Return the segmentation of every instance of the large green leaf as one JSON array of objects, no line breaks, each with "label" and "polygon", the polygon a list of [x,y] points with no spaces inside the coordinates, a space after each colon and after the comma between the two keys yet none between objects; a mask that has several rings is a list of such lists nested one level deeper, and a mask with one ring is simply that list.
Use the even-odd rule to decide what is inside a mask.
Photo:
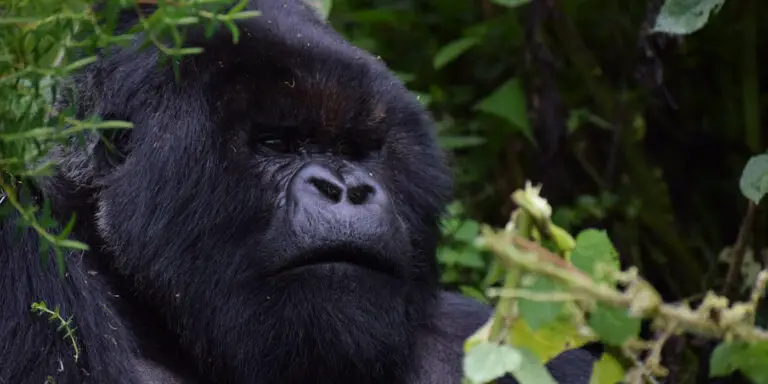
[{"label": "large green leaf", "polygon": [[435,69],[439,69],[453,61],[480,41],[478,38],[468,37],[451,42],[440,49],[433,59],[433,65]]},{"label": "large green leaf", "polygon": [[464,375],[474,383],[484,383],[501,377],[518,369],[523,361],[523,356],[519,351],[509,346],[487,342],[484,341],[474,346],[465,356],[463,362]]},{"label": "large green leaf", "polygon": [[768,364],[766,364],[766,358],[768,358],[768,343],[764,342],[723,342],[716,347],[710,358],[710,377],[726,376],[738,370],[743,374],[751,379],[755,383],[768,383]]},{"label": "large green leaf", "polygon": [[565,351],[571,349],[579,348],[588,342],[596,340],[596,337],[591,334],[585,334],[571,322],[570,318],[563,316],[558,319],[535,331],[532,330],[526,321],[518,320],[514,322],[509,331],[508,338],[508,343],[513,346],[520,349],[524,348],[534,353],[540,361],[548,361]]},{"label": "large green leaf", "polygon": [[[524,299],[519,299],[519,305],[520,315],[532,330],[535,331],[553,322],[563,310],[564,304],[559,301],[540,301]],[[545,295],[558,292],[558,287],[556,283],[546,277],[540,276],[534,276],[535,280],[531,286],[526,289],[539,294]]]},{"label": "large green leaf", "polygon": [[742,193],[756,204],[759,204],[761,200],[768,192],[768,154],[763,154],[752,157],[744,168],[739,184]]},{"label": "large green leaf", "polygon": [[455,249],[453,248],[442,247],[438,249],[437,258],[440,263],[448,266],[452,266],[456,265],[465,267],[481,269],[485,267],[485,262],[477,250],[470,248]]},{"label": "large green leaf", "polygon": [[527,112],[527,105],[524,91],[518,78],[512,78],[503,84],[487,97],[476,104],[475,109],[497,116],[504,119],[510,123],[520,132],[533,142],[533,137],[529,119]]},{"label": "large green leaf", "polygon": [[717,12],[724,3],[725,0],[666,0],[660,11],[653,29],[654,32],[662,32],[674,34],[689,34],[696,31],[704,26],[708,20],[711,13]]},{"label": "large green leaf", "polygon": [[450,150],[472,147],[478,146],[487,142],[486,138],[478,136],[452,136],[442,135],[438,137],[438,141],[440,145],[443,149]]},{"label": "large green leaf", "polygon": [[525,349],[520,349],[519,352],[522,357],[522,362],[517,369],[511,373],[520,384],[557,384],[557,383],[548,371],[536,357],[533,353]]},{"label": "large green leaf", "polygon": [[625,377],[625,370],[615,357],[608,353],[603,353],[600,360],[594,364],[592,375],[590,379],[590,384],[617,384],[622,382]]},{"label": "large green leaf", "polygon": [[321,19],[326,20],[331,10],[333,1],[331,0],[305,0],[306,3],[313,7]]},{"label": "large green leaf", "polygon": [[601,273],[600,265],[606,266],[611,269],[618,270],[619,266],[618,254],[611,242],[605,231],[593,229],[587,229],[578,234],[576,241],[576,245],[570,257],[570,260],[574,266],[590,275],[594,280],[605,282],[611,284],[610,274]]},{"label": "large green leaf", "polygon": [[617,346],[621,346],[629,339],[635,337],[639,334],[641,325],[641,319],[630,317],[626,309],[616,308],[598,304],[596,310],[590,314],[589,325],[599,336],[603,342],[610,345]]},{"label": "large green leaf", "polygon": [[463,220],[460,224],[457,229],[453,234],[453,237],[457,240],[467,243],[471,243],[474,242],[478,235],[480,230],[480,225],[477,221],[471,220]]}]

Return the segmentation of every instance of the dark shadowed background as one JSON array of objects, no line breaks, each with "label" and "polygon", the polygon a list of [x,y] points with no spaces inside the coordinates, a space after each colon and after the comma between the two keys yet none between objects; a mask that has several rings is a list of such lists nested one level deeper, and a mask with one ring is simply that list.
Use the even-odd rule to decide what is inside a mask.
[{"label": "dark shadowed background", "polygon": [[[488,0],[335,0],[328,20],[356,44],[380,56],[430,108],[438,124],[442,143],[452,153],[457,180],[456,199],[445,222],[445,238],[439,254],[443,283],[481,299],[489,257],[470,246],[480,223],[505,224],[513,207],[508,195],[529,179],[543,184],[543,193],[555,207],[554,222],[572,231],[595,227],[607,230],[620,252],[623,265],[636,265],[669,300],[698,299],[709,289],[722,290],[727,268],[724,258],[735,241],[748,204],[739,191],[739,177],[749,157],[767,150],[765,75],[768,24],[758,22],[768,14],[768,5],[756,0],[728,1],[703,29],[684,37],[649,33],[662,1],[540,0],[509,8]],[[768,255],[768,210],[758,210],[748,234],[745,262],[734,288],[744,298]],[[763,327],[768,320],[765,309],[757,317]]]},{"label": "dark shadowed background", "polygon": [[[512,208],[509,194],[529,179],[544,184],[543,193],[555,207],[555,222],[573,231],[592,226],[607,229],[621,251],[623,261],[637,266],[671,299],[694,296],[720,284],[726,267],[718,258],[735,240],[748,203],[739,192],[738,180],[749,156],[765,151],[768,135],[763,116],[766,104],[764,81],[768,24],[757,22],[768,12],[768,6],[756,0],[729,2],[698,32],[681,38],[649,33],[661,1],[559,0],[534,1],[518,7],[504,7],[487,0],[335,0],[328,20],[356,44],[380,56],[430,108],[438,124],[443,145],[452,152],[457,180],[455,219],[446,221],[446,240],[440,254],[446,284],[480,287],[486,259],[463,246],[476,228],[475,221],[504,224]],[[747,256],[760,263],[768,257],[765,210],[758,212]]]}]

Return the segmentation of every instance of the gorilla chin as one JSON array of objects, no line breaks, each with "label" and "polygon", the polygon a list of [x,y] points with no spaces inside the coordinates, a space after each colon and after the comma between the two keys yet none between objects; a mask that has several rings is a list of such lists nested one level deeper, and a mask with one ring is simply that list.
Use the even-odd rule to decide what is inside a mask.
[{"label": "gorilla chin", "polygon": [[[313,248],[295,257],[270,278],[251,286],[253,298],[268,298],[253,303],[253,313],[270,313],[266,328],[263,317],[251,318],[250,323],[254,325],[250,341],[261,348],[257,358],[275,369],[274,375],[261,376],[258,382],[271,383],[403,383],[413,364],[419,364],[413,356],[419,330],[429,323],[437,297],[437,285],[405,278],[403,266],[388,262],[385,255],[374,249],[346,244],[337,246]],[[299,362],[312,362],[312,366],[303,366],[301,370],[276,368],[288,367]],[[232,382],[245,382],[245,378],[236,378]]]},{"label": "gorilla chin", "polygon": [[[268,279],[285,288],[284,296],[305,295],[309,294],[317,298],[317,305],[329,307],[353,307],[361,305],[370,309],[369,315],[375,317],[381,309],[380,305],[385,301],[394,306],[391,311],[399,311],[413,304],[413,300],[419,300],[418,311],[413,312],[421,319],[426,318],[438,291],[438,285],[425,276],[417,278],[411,267],[396,263],[380,250],[351,243],[344,243],[334,246],[323,246],[308,249],[301,253],[289,257],[290,261],[282,265],[271,274]],[[339,298],[347,298],[350,302],[340,302]],[[409,255],[399,251],[396,255]],[[366,312],[354,312],[363,316]]]}]

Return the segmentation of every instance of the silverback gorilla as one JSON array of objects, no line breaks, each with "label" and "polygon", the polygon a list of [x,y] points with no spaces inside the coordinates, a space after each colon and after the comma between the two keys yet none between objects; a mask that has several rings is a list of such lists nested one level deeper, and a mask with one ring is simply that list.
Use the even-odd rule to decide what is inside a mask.
[{"label": "silverback gorilla", "polygon": [[[67,253],[67,275],[59,277],[53,255],[42,264],[34,231],[17,229],[16,216],[4,219],[0,231],[0,383],[81,383],[289,383],[461,383],[462,341],[488,319],[491,309],[466,297],[439,291],[435,253],[440,217],[451,191],[450,171],[438,147],[428,114],[382,62],[345,41],[299,0],[253,0],[247,7],[263,15],[241,22],[238,45],[224,27],[209,40],[200,32],[189,37],[188,44],[203,47],[205,53],[180,60],[181,80],[176,82],[170,62],[159,66],[159,51],[135,46],[110,50],[68,82],[79,114],[130,121],[135,128],[111,136],[117,154],[96,136],[58,148],[53,155],[58,165],[56,175],[37,180],[29,196],[48,199],[60,222],[77,213],[76,238],[91,245],[90,251]],[[562,384],[587,384],[596,353],[585,349],[563,353],[547,366]],[[43,300],[74,319],[79,355],[75,361],[72,345],[47,318],[30,312],[30,303]],[[135,10],[119,17],[124,29],[137,21]]]}]

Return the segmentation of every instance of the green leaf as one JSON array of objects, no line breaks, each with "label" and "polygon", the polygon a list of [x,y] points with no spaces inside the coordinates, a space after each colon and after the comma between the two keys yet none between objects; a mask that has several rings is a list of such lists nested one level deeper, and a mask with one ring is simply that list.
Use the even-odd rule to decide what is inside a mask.
[{"label": "green leaf", "polygon": [[66,272],[66,261],[64,257],[63,253],[60,248],[54,248],[53,247],[56,258],[56,263],[58,272],[60,277],[64,277]]},{"label": "green leaf", "polygon": [[480,39],[473,37],[468,37],[466,38],[458,39],[444,46],[438,51],[433,60],[433,65],[435,69],[440,69],[456,59],[462,54],[474,46],[479,43]]},{"label": "green leaf", "polygon": [[641,323],[641,319],[628,316],[627,309],[616,308],[598,304],[594,312],[591,313],[589,320],[589,326],[596,332],[603,342],[615,346],[621,346],[627,340],[638,335],[640,331]]},{"label": "green leaf", "polygon": [[515,7],[529,3],[532,0],[491,0],[492,3],[499,5],[505,6],[510,8]]},{"label": "green leaf", "polygon": [[520,349],[519,352],[522,357],[522,362],[517,370],[511,372],[520,384],[557,384],[557,383],[548,371],[536,357],[533,353],[525,349]]},{"label": "green leaf", "polygon": [[448,266],[452,266],[456,265],[465,267],[481,269],[485,268],[485,262],[478,251],[475,249],[469,248],[457,249],[446,247],[440,249],[437,256],[440,263]]},{"label": "green leaf", "polygon": [[65,67],[64,71],[68,73],[76,70],[94,62],[97,60],[97,57],[93,56],[89,57],[87,57],[74,62],[70,64]]},{"label": "green leaf", "polygon": [[452,149],[456,149],[472,147],[478,146],[483,144],[487,141],[485,138],[476,136],[438,136],[438,141],[441,147],[448,150]]},{"label": "green leaf", "polygon": [[428,94],[427,94],[414,91],[412,93],[416,96],[417,100],[421,102],[425,107],[427,107],[431,104],[432,100],[432,97]]},{"label": "green leaf", "polygon": [[440,279],[441,284],[447,284],[462,283],[462,276],[458,270],[454,268],[445,268],[441,274]]},{"label": "green leaf", "polygon": [[332,7],[332,0],[305,0],[305,2],[313,8],[314,8],[318,15],[323,21],[327,19]]},{"label": "green leaf", "polygon": [[707,22],[711,13],[717,13],[726,0],[666,0],[657,17],[653,32],[661,32],[673,34],[689,34],[694,32],[703,27]]},{"label": "green leaf", "polygon": [[501,263],[496,259],[492,259],[490,265],[487,269],[486,275],[483,280],[483,285],[488,286],[492,285],[501,281],[506,271],[502,263]]},{"label": "green leaf", "polygon": [[518,369],[523,361],[523,355],[517,350],[509,346],[483,341],[474,346],[464,357],[463,362],[464,375],[473,382],[478,383],[484,383],[501,377]]},{"label": "green leaf", "polygon": [[512,124],[516,129],[533,142],[533,137],[527,112],[527,107],[525,93],[518,79],[512,78],[498,88],[491,94],[476,104],[474,108],[483,112],[500,117]]},{"label": "green leaf", "polygon": [[599,265],[605,265],[617,271],[620,267],[618,257],[618,253],[612,244],[605,231],[594,229],[587,229],[578,234],[576,241],[576,245],[570,257],[570,260],[574,266],[583,271],[597,281],[613,284],[611,276],[601,272]]},{"label": "green leaf", "polygon": [[521,349],[524,348],[534,353],[540,361],[548,361],[565,351],[571,349],[579,348],[588,342],[596,340],[596,336],[589,334],[585,334],[578,329],[569,319],[564,317],[557,320],[535,331],[532,330],[526,321],[519,320],[514,322],[509,330],[508,338],[508,343],[514,347]]},{"label": "green leaf", "polygon": [[412,73],[399,72],[395,72],[395,74],[403,83],[407,83],[412,81],[416,79],[416,75]]},{"label": "green leaf", "polygon": [[72,214],[68,222],[62,231],[57,236],[58,239],[64,239],[68,237],[70,235],[74,228],[74,226],[76,222],[76,214]]},{"label": "green leaf", "polygon": [[[553,322],[563,310],[564,306],[562,302],[554,301],[539,301],[524,299],[519,299],[519,305],[520,315],[534,332],[535,331]],[[527,289],[538,294],[549,294],[557,292],[558,285],[551,280],[542,276],[536,276],[533,284]]]},{"label": "green leaf", "polygon": [[710,357],[710,370],[709,377],[726,376],[732,374],[737,368],[737,362],[733,360],[740,355],[749,346],[742,342],[723,342],[715,348]]},{"label": "green leaf", "polygon": [[66,239],[60,239],[62,240],[57,240],[57,245],[61,247],[71,248],[86,251],[89,249],[88,245],[77,241]]},{"label": "green leaf", "polygon": [[764,383],[768,382],[768,366],[765,362],[768,355],[768,342],[757,342],[753,343],[745,342],[723,342],[717,346],[710,357],[710,377],[726,376],[738,370],[743,374],[749,378],[755,383]]},{"label": "green leaf", "polygon": [[460,292],[464,295],[486,304],[490,304],[489,300],[485,295],[483,291],[476,287],[467,285],[463,285],[459,287]]},{"label": "green leaf", "polygon": [[480,227],[479,223],[473,220],[466,220],[462,221],[460,227],[454,232],[453,237],[458,240],[469,243],[475,242],[474,241],[478,235]]},{"label": "green leaf", "polygon": [[599,361],[594,364],[592,375],[589,384],[617,384],[623,382],[625,375],[625,369],[614,356],[608,353],[603,353]]},{"label": "green leaf", "polygon": [[751,200],[756,204],[759,204],[761,200],[768,192],[768,154],[762,154],[753,157],[748,161],[743,171],[739,184],[743,195]]}]

